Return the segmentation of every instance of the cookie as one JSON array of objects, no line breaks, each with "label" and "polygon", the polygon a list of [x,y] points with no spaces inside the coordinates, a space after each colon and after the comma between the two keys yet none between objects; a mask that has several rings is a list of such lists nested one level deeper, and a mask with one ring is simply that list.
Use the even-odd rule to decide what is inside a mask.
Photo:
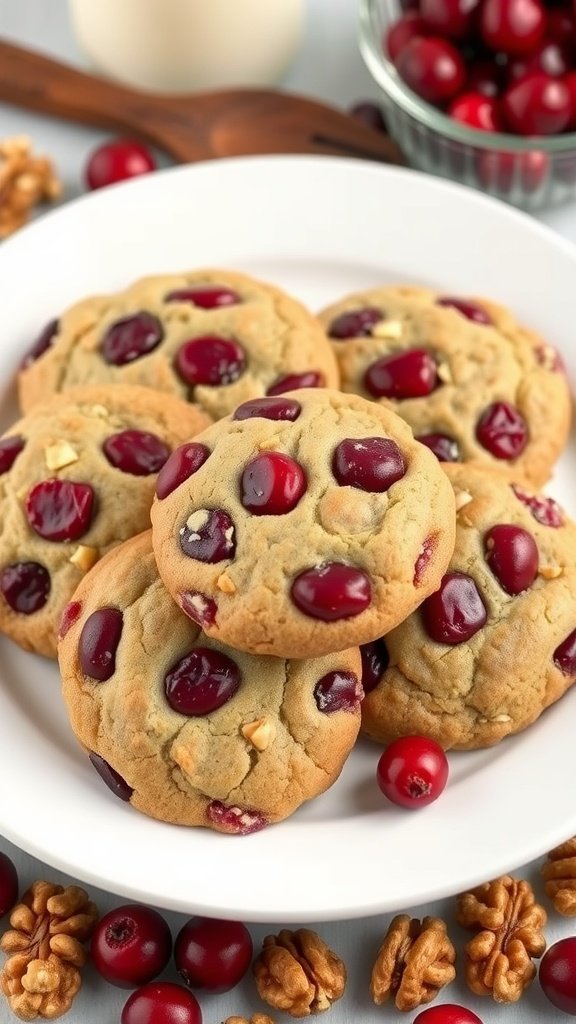
[{"label": "cookie", "polygon": [[407,286],[377,288],[349,296],[320,313],[338,360],[344,391],[357,393],[392,408],[410,424],[417,438],[430,447],[442,461],[477,461],[483,465],[504,467],[539,487],[549,478],[552,467],[567,441],[571,412],[569,388],[559,354],[536,335],[520,326],[507,310],[489,301],[451,298],[425,288]]},{"label": "cookie", "polygon": [[489,746],[531,725],[544,709],[560,698],[576,679],[576,526],[554,501],[479,467],[449,465],[445,468],[455,490],[458,511],[455,552],[438,592],[427,599],[416,613],[378,642],[363,648],[363,683],[366,693],[362,708],[364,732],[381,743],[408,734],[424,734],[437,740],[444,748],[471,749]]},{"label": "cookie", "polygon": [[242,401],[267,394],[275,394],[299,387],[338,387],[339,379],[335,357],[319,323],[301,304],[277,288],[240,274],[223,270],[201,270],[141,279],[119,294],[92,297],[73,306],[44,330],[25,360],[19,376],[20,404],[25,411],[47,396],[77,385],[115,383],[145,385],[197,403],[215,419],[229,413]]},{"label": "cookie", "polygon": [[453,550],[455,523],[453,491],[438,461],[426,447],[415,442],[408,426],[395,414],[360,397],[326,389],[304,389],[281,396],[248,402],[174,453],[159,476],[152,513],[154,547],[161,577],[177,602],[211,636],[243,651],[287,657],[309,657],[363,643],[394,627],[438,586]]},{"label": "cookie", "polygon": [[323,792],[336,780],[357,737],[360,721],[360,656],[357,648],[313,660],[289,661],[237,652],[205,636],[197,625],[177,609],[158,576],[149,531],[112,550],[78,587],[63,618],[59,651],[64,696],[73,730],[99,773],[115,793],[141,811],[164,821],[234,833],[248,833],[288,817],[304,802]]},{"label": "cookie", "polygon": [[38,406],[0,438],[0,630],[26,649],[55,658],[57,627],[62,610],[85,573],[110,547],[150,527],[149,515],[157,473],[175,447],[211,422],[207,415],[177,399],[145,388],[116,386],[76,389]]}]

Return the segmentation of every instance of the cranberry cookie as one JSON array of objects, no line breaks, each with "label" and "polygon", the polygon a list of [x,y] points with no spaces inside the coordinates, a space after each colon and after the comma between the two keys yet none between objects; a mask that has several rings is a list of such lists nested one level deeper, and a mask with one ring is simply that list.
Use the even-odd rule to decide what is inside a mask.
[{"label": "cranberry cookie", "polygon": [[429,735],[447,748],[473,749],[491,745],[531,724],[576,681],[576,526],[551,498],[536,494],[480,467],[447,465],[446,471],[454,486],[458,511],[455,554],[438,591],[425,601],[418,611],[380,641],[363,648],[363,684],[367,694],[362,707],[364,732],[381,742],[412,733]]},{"label": "cranberry cookie", "polygon": [[559,355],[539,337],[519,325],[507,310],[485,300],[457,299],[421,287],[399,286],[375,289],[350,296],[324,310],[320,317],[331,339],[339,363],[344,391],[357,393],[391,407],[411,425],[417,438],[430,447],[442,461],[472,461],[503,467],[540,487],[548,478],[552,467],[566,442],[570,423],[571,401],[567,382]]},{"label": "cranberry cookie", "polygon": [[288,816],[305,801],[323,792],[336,780],[357,737],[360,721],[360,658],[358,648],[312,660],[290,662],[240,653],[204,636],[198,626],[177,609],[158,576],[149,531],[111,551],[80,585],[62,619],[59,655],[64,695],[74,732],[99,773],[115,794],[150,816],[182,825],[197,825],[237,834],[252,832]]},{"label": "cranberry cookie", "polygon": [[240,274],[222,270],[199,270],[191,273],[144,278],[118,294],[92,297],[68,309],[59,320],[48,325],[25,360],[19,378],[20,401],[25,412],[46,396],[77,385],[117,383],[144,385],[196,402],[214,418],[229,414],[241,401],[266,394],[274,395],[298,387],[338,386],[339,377],[335,358],[318,321],[298,302],[278,289]]},{"label": "cranberry cookie", "polygon": [[453,550],[455,525],[453,490],[439,463],[426,447],[415,442],[408,426],[395,414],[360,397],[326,389],[302,389],[279,397],[251,400],[175,452],[159,475],[152,513],[154,547],[161,577],[176,600],[207,634],[243,651],[289,657],[316,656],[371,640],[394,627],[438,586]]},{"label": "cranberry cookie", "polygon": [[112,386],[105,388],[76,389],[36,407],[0,438],[0,629],[27,650],[55,657],[57,627],[61,612],[85,573],[108,548],[149,527],[149,516],[157,473],[175,447],[185,438],[195,434],[210,422],[209,416],[175,398],[145,388]]}]

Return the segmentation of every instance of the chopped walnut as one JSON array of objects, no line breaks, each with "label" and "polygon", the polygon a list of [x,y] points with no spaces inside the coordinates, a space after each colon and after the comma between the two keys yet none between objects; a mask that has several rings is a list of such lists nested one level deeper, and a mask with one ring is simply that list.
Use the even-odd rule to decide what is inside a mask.
[{"label": "chopped walnut", "polygon": [[229,1016],[222,1024],[275,1024],[272,1018],[265,1014],[259,1013],[254,1013],[248,1018],[241,1016]]},{"label": "chopped walnut", "polygon": [[87,954],[82,944],[89,938],[98,917],[97,909],[83,889],[75,886],[64,887],[39,880],[25,893],[22,902],[15,907],[10,916],[11,930],[5,931],[0,940],[0,948],[9,955],[0,974],[0,989],[6,997],[13,1013],[22,1020],[31,1021],[37,1018],[55,1019],[68,1011],[81,985],[80,967],[84,965]]},{"label": "chopped walnut", "polygon": [[266,715],[261,718],[246,724],[241,727],[242,734],[254,748],[261,752],[267,749],[267,748],[274,737],[275,731],[273,723]]},{"label": "chopped walnut", "polygon": [[259,996],[268,1004],[295,1017],[303,1017],[328,1010],[343,994],[346,982],[346,968],[342,961],[315,932],[305,929],[295,931],[283,930],[277,935],[267,936],[264,940],[262,951],[253,964],[253,971]]},{"label": "chopped walnut", "polygon": [[53,200],[61,194],[61,185],[55,174],[51,161],[45,157],[33,156],[30,140],[23,136],[6,139],[0,143],[0,238],[4,238],[11,234],[26,223],[34,207],[40,203]]},{"label": "chopped walnut", "polygon": [[398,915],[392,920],[378,953],[372,972],[370,990],[374,1002],[379,1006],[392,997],[398,1010],[405,1012],[410,1011],[433,1000],[442,988],[454,980],[456,955],[454,947],[447,934],[445,923],[439,918],[425,917],[422,922],[407,915]]},{"label": "chopped walnut", "polygon": [[576,837],[572,837],[548,853],[547,860],[541,868],[541,873],[544,880],[544,886],[546,893],[551,900],[557,912],[565,917],[576,917]]},{"label": "chopped walnut", "polygon": [[465,975],[468,986],[476,995],[492,995],[496,1002],[509,1003],[517,1001],[534,978],[537,970],[531,958],[539,958],[547,946],[542,929],[547,919],[545,909],[537,904],[530,882],[509,876],[503,876],[458,896],[456,914],[458,922],[465,927],[478,932],[466,945]]}]

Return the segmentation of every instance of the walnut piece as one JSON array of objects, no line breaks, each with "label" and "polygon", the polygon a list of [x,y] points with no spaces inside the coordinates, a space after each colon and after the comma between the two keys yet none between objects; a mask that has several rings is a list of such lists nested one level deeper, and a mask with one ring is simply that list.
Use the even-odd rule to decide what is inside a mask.
[{"label": "walnut piece", "polygon": [[51,161],[47,157],[33,156],[30,140],[24,136],[5,139],[0,142],[0,238],[7,237],[27,222],[34,207],[40,203],[53,200],[61,194],[61,185],[55,174]]},{"label": "walnut piece", "polygon": [[328,1010],[332,1003],[342,997],[346,983],[346,968],[341,959],[331,951],[317,933],[307,929],[300,929],[294,932],[284,929],[277,936],[269,935],[264,939],[262,951],[252,965],[258,994],[266,1003],[295,1017],[303,1017]]},{"label": "walnut piece", "polygon": [[454,980],[456,955],[454,947],[447,934],[445,923],[440,918],[425,917],[422,922],[407,915],[398,915],[392,920],[377,955],[372,972],[370,990],[374,1002],[379,1006],[392,997],[398,1010],[405,1012],[410,1011],[433,1000],[442,988]]},{"label": "walnut piece", "polygon": [[23,1021],[32,1021],[39,1017],[46,1019],[55,1019],[68,1011],[81,985],[80,969],[86,961],[86,952],[82,944],[89,938],[98,918],[98,911],[83,889],[75,886],[64,887],[39,880],[25,893],[22,902],[15,907],[10,916],[11,930],[5,931],[0,940],[0,948],[9,955],[0,974],[0,989],[6,997],[13,1013]]},{"label": "walnut piece", "polygon": [[275,731],[273,723],[267,716],[263,717],[241,727],[241,733],[255,749],[261,752],[267,749],[274,737]]},{"label": "walnut piece", "polygon": [[97,548],[85,545],[79,545],[68,560],[83,572],[88,572],[99,559],[99,552]]},{"label": "walnut piece", "polygon": [[241,1016],[229,1016],[222,1024],[274,1024],[273,1019],[266,1014],[258,1013],[254,1013],[248,1018]]},{"label": "walnut piece", "polygon": [[548,853],[547,858],[541,869],[541,873],[544,880],[544,886],[546,893],[551,900],[557,912],[565,917],[576,917],[576,837],[572,837]]},{"label": "walnut piece", "polygon": [[509,1003],[517,1001],[535,977],[536,971],[532,958],[539,958],[547,946],[542,929],[547,919],[546,910],[536,902],[530,882],[504,875],[457,897],[456,917],[459,923],[467,928],[476,930],[477,934],[466,944],[465,978],[471,991],[478,995],[491,995],[498,1003]]}]

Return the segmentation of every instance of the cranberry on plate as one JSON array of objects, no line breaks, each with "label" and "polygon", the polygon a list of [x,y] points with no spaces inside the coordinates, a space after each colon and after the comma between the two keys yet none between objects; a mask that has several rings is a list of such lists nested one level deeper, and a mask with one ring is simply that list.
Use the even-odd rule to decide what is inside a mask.
[{"label": "cranberry on plate", "polygon": [[398,739],[389,744],[379,759],[377,769],[377,782],[384,795],[394,803],[409,809],[426,806],[438,798],[446,786],[449,768],[447,758],[441,746],[433,739],[423,736],[406,736]]}]

